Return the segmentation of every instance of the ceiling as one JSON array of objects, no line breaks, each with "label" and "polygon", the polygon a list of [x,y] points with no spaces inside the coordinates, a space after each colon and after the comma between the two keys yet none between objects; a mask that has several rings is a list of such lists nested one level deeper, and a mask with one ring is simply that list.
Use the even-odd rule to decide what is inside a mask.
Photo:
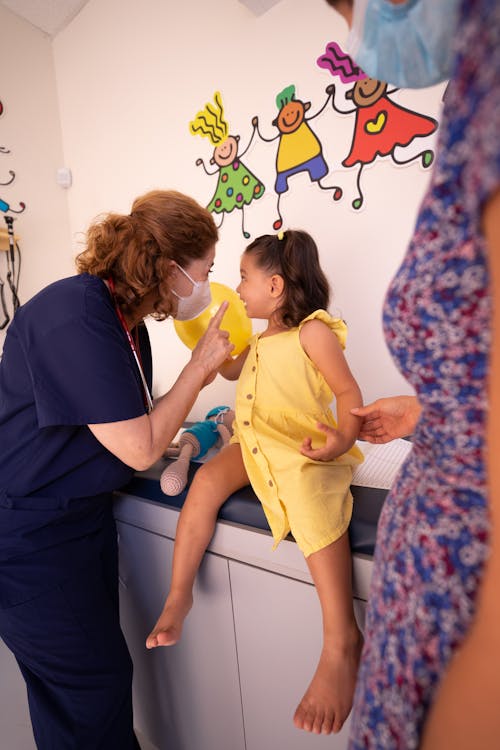
[{"label": "ceiling", "polygon": [[55,36],[60,31],[71,21],[89,0],[0,0],[0,4],[6,7],[19,16],[30,22],[30,23],[51,36]]},{"label": "ceiling", "polygon": [[[0,0],[0,5],[2,5],[52,37],[65,28],[89,0]],[[239,0],[256,15],[261,15],[280,1],[278,0]]]}]

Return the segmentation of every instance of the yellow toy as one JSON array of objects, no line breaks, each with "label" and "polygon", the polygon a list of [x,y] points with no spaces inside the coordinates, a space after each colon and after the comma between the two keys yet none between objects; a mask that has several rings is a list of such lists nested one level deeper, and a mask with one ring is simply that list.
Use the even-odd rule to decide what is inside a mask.
[{"label": "yellow toy", "polygon": [[210,282],[210,288],[212,296],[211,304],[198,316],[192,320],[184,321],[174,320],[174,327],[177,334],[183,343],[191,349],[195,347],[199,339],[205,331],[210,320],[217,311],[221,303],[225,300],[229,301],[229,306],[222,320],[220,328],[228,331],[230,340],[234,346],[233,355],[237,355],[245,349],[252,334],[252,327],[251,322],[246,313],[245,306],[235,291],[223,284],[215,282]]}]

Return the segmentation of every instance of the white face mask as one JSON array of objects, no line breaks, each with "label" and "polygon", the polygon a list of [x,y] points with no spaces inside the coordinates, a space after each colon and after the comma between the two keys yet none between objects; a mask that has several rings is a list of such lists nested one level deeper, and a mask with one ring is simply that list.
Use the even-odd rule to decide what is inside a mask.
[{"label": "white face mask", "polygon": [[191,320],[195,318],[209,306],[211,302],[211,292],[208,279],[202,282],[195,282],[192,278],[181,266],[176,263],[177,267],[188,279],[193,284],[193,289],[190,295],[185,297],[180,296],[173,288],[171,291],[179,300],[176,314],[173,316],[176,320],[183,321]]}]

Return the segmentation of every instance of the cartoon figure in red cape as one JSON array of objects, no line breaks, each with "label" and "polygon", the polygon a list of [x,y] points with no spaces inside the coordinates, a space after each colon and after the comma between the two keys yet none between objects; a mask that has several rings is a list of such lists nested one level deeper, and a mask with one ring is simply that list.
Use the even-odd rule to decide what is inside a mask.
[{"label": "cartoon figure in red cape", "polygon": [[364,199],[361,187],[361,174],[364,166],[370,164],[378,157],[389,156],[396,164],[401,165],[420,160],[424,169],[430,168],[434,158],[434,152],[430,149],[426,149],[406,159],[398,158],[395,154],[395,148],[408,146],[416,137],[423,137],[432,134],[437,128],[438,124],[436,120],[413,111],[393,102],[388,96],[398,89],[388,90],[387,83],[366,76],[334,42],[327,46],[327,53],[318,59],[318,65],[329,70],[334,75],[338,75],[345,82],[355,81],[353,88],[346,93],[346,98],[353,101],[355,108],[347,111],[339,109],[335,103],[335,87],[332,83],[326,90],[332,94],[332,106],[337,113],[356,115],[353,137],[349,154],[341,163],[345,168],[360,164],[357,176],[358,195],[352,203],[352,207],[357,210],[363,205]]}]

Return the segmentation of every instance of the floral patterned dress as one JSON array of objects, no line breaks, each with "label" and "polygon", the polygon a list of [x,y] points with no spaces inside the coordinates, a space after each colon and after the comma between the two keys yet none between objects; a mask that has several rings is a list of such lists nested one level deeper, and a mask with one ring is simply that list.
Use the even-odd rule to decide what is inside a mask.
[{"label": "floral patterned dress", "polygon": [[439,681],[454,650],[460,645],[470,623],[488,544],[488,522],[485,456],[485,431],[491,307],[486,246],[481,230],[481,212],[487,200],[500,185],[500,3],[496,0],[468,0],[462,3],[454,72],[445,97],[438,152],[430,187],[423,202],[410,248],[388,292],[384,313],[385,334],[392,354],[417,393],[424,410],[414,436],[414,446],[384,506],[379,525],[373,578],[366,625],[366,638],[352,716],[350,749],[411,750],[418,747],[424,722]]}]

